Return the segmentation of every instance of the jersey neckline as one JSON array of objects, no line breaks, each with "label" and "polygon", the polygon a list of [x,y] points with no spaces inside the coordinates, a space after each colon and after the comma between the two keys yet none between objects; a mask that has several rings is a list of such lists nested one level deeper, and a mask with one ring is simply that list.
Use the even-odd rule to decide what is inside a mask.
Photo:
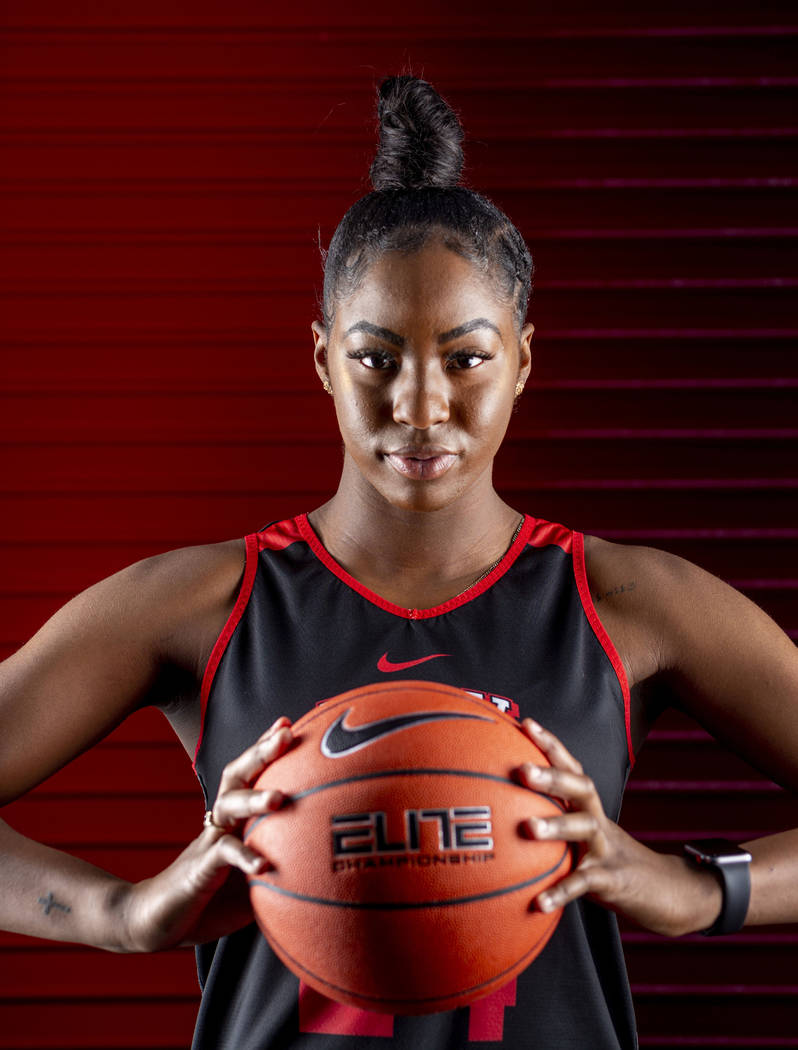
[{"label": "jersey neckline", "polygon": [[394,615],[410,620],[429,619],[450,611],[475,599],[489,589],[509,570],[528,541],[534,525],[534,518],[525,513],[520,532],[505,554],[489,574],[459,594],[436,606],[424,609],[409,609],[388,601],[364,585],[344,569],[324,547],[308,519],[307,512],[295,518],[299,533],[319,560],[344,583],[373,604]]}]

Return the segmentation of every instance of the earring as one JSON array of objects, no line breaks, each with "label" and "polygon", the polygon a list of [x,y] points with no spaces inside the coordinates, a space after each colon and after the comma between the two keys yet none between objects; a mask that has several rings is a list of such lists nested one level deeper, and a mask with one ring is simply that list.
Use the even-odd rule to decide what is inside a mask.
[{"label": "earring", "polygon": [[328,395],[333,395],[333,391],[332,387],[328,378],[324,378],[323,383],[323,388]]},{"label": "earring", "polygon": [[519,397],[523,391],[525,386],[524,382],[519,380],[515,387],[515,397]]}]

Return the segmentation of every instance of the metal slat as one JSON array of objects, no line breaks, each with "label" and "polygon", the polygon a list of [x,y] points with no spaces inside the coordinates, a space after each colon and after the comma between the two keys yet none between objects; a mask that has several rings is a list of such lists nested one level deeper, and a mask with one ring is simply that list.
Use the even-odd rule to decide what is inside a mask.
[{"label": "metal slat", "polygon": [[[190,25],[169,32],[152,27],[62,32],[44,29],[34,33],[15,30],[4,72],[14,78],[85,79],[170,77],[181,78],[257,77],[278,69],[282,85],[300,82],[309,74],[330,83],[366,61],[369,69],[399,68],[412,31],[409,24],[386,26],[365,18],[355,31],[332,26],[320,32],[307,27],[282,32],[271,26],[203,32]],[[427,25],[422,37],[427,76],[431,68],[438,70],[438,80],[462,74],[463,68],[485,69],[484,48],[488,38],[505,61],[495,63],[498,69],[510,70],[511,85],[525,81],[540,84],[569,74],[584,77],[587,69],[591,80],[680,81],[694,71],[705,77],[794,77],[794,21],[779,19],[769,31],[746,34],[744,21],[736,33],[695,34],[605,33],[599,48],[590,33],[524,33],[521,21],[510,32],[500,26],[491,33],[489,20],[468,24],[442,19],[436,29]],[[522,79],[516,70],[530,70]]]},{"label": "metal slat", "polygon": [[[9,295],[110,292],[124,289],[136,294],[179,293],[189,280],[201,295],[208,283],[237,295],[253,286],[299,287],[312,284],[320,269],[318,252],[307,236],[288,238],[252,232],[213,236],[147,233],[103,235],[77,230],[46,239],[40,234],[18,235],[1,243],[0,274]],[[536,293],[551,289],[568,290],[648,288],[795,288],[798,284],[798,227],[792,235],[767,238],[719,236],[657,238],[653,233],[630,241],[597,235],[558,241],[552,237],[532,243]]]},{"label": "metal slat", "polygon": [[[797,132],[795,116],[798,76],[712,78],[685,86],[690,77],[661,80],[647,87],[647,78],[536,78],[533,67],[525,66],[534,82],[526,85],[519,76],[511,91],[500,82],[474,83],[446,70],[447,91],[457,98],[471,137],[478,138],[497,132],[507,135],[523,124],[531,137],[632,137],[710,135],[714,134],[788,136]],[[324,125],[332,107],[342,109],[335,116],[335,127],[350,134],[362,133],[362,82],[338,83],[317,79],[295,84],[262,77],[215,79],[107,79],[103,81],[64,79],[55,94],[51,78],[42,79],[4,77],[4,94],[11,104],[0,122],[0,134],[92,133],[101,135],[161,131],[168,134],[301,131],[312,136]],[[536,106],[540,90],[547,92],[547,106]],[[291,90],[292,107],[284,106],[284,93]]]},{"label": "metal slat", "polygon": [[[9,235],[14,231],[39,231],[42,235],[94,231],[97,235],[121,233],[181,233],[195,237],[207,233],[251,233],[265,237],[306,237],[312,245],[319,225],[331,234],[341,215],[354,200],[351,183],[326,170],[324,179],[290,181],[256,180],[244,174],[225,180],[205,179],[199,171],[179,182],[162,178],[131,180],[120,174],[106,180],[90,175],[81,180],[42,176],[19,181],[0,173],[0,218]],[[740,189],[711,185],[703,189],[617,187],[607,181],[593,189],[583,185],[562,189],[513,190],[506,177],[479,188],[504,207],[535,248],[535,238],[585,229],[606,236],[669,236],[687,228],[738,237],[748,228],[773,231],[798,226],[798,198],[794,189],[772,183]]]}]

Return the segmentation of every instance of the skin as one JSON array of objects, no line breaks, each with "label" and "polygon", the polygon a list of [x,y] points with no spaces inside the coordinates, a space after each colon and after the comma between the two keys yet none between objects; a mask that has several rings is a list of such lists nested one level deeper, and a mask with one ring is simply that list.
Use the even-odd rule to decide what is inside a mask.
[{"label": "skin", "polygon": [[[435,241],[424,252],[406,257],[392,251],[373,264],[356,294],[338,304],[331,333],[314,321],[315,361],[320,377],[331,384],[345,451],[342,475],[336,496],[309,516],[326,547],[357,579],[400,606],[419,609],[436,605],[464,589],[505,550],[521,515],[499,498],[492,485],[493,459],[503,439],[513,407],[516,384],[525,382],[530,370],[533,324],[516,333],[512,313],[472,265]],[[452,464],[437,477],[417,478],[403,470],[435,471],[448,452]],[[375,317],[383,335],[351,330],[363,321],[373,326]],[[438,341],[455,329],[481,322],[468,333]],[[403,450],[415,455],[390,455]]]},{"label": "skin", "polygon": [[[310,514],[312,523],[333,556],[357,579],[389,600],[407,608],[431,608],[465,589],[506,549],[521,514],[499,498],[492,485],[492,461],[507,428],[518,383],[530,373],[532,324],[516,331],[511,307],[471,264],[434,241],[413,255],[388,254],[376,262],[359,288],[338,305],[330,331],[313,322],[315,368],[331,384],[345,451],[340,486],[331,500]],[[0,667],[0,801],[10,801],[36,785],[144,705],[161,706],[189,754],[193,754],[200,728],[199,690],[205,665],[237,597],[245,564],[242,540],[175,551],[136,563],[75,597]],[[753,603],[702,569],[662,552],[585,538],[590,592],[602,596],[598,612],[623,661],[631,687],[634,745],[638,749],[657,714],[670,703],[681,707],[774,780],[791,789],[798,788],[798,654],[788,637]],[[280,792],[255,793],[250,786],[264,768],[292,745],[290,724],[281,718],[250,749],[226,767],[213,811],[216,826],[204,829],[167,869],[135,885],[25,838],[0,821],[0,925],[15,931],[122,951],[149,951],[206,941],[252,921],[243,874],[263,870],[270,863],[244,846],[239,833],[248,816],[280,807]],[[562,837],[578,845],[579,861],[574,871],[535,900],[540,908],[558,907],[584,894],[659,934],[678,935],[708,927],[720,911],[721,893],[714,876],[638,843],[604,815],[593,784],[559,740],[527,719],[523,728],[551,760],[551,768],[526,766],[517,772],[522,782],[564,799],[568,811],[555,819],[529,821],[524,830],[530,838]],[[745,844],[754,856],[748,924],[798,921],[798,831],[787,831]],[[457,336],[450,332],[477,319],[487,322]],[[350,330],[362,320],[383,332]]]}]

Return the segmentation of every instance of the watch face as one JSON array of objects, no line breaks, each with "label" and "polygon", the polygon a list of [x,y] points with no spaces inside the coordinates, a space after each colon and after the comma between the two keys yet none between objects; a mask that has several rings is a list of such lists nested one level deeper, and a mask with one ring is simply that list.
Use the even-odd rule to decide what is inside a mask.
[{"label": "watch face", "polygon": [[721,865],[750,862],[752,858],[749,852],[722,838],[711,838],[689,842],[684,845],[685,851],[692,855],[698,861],[715,865]]}]

